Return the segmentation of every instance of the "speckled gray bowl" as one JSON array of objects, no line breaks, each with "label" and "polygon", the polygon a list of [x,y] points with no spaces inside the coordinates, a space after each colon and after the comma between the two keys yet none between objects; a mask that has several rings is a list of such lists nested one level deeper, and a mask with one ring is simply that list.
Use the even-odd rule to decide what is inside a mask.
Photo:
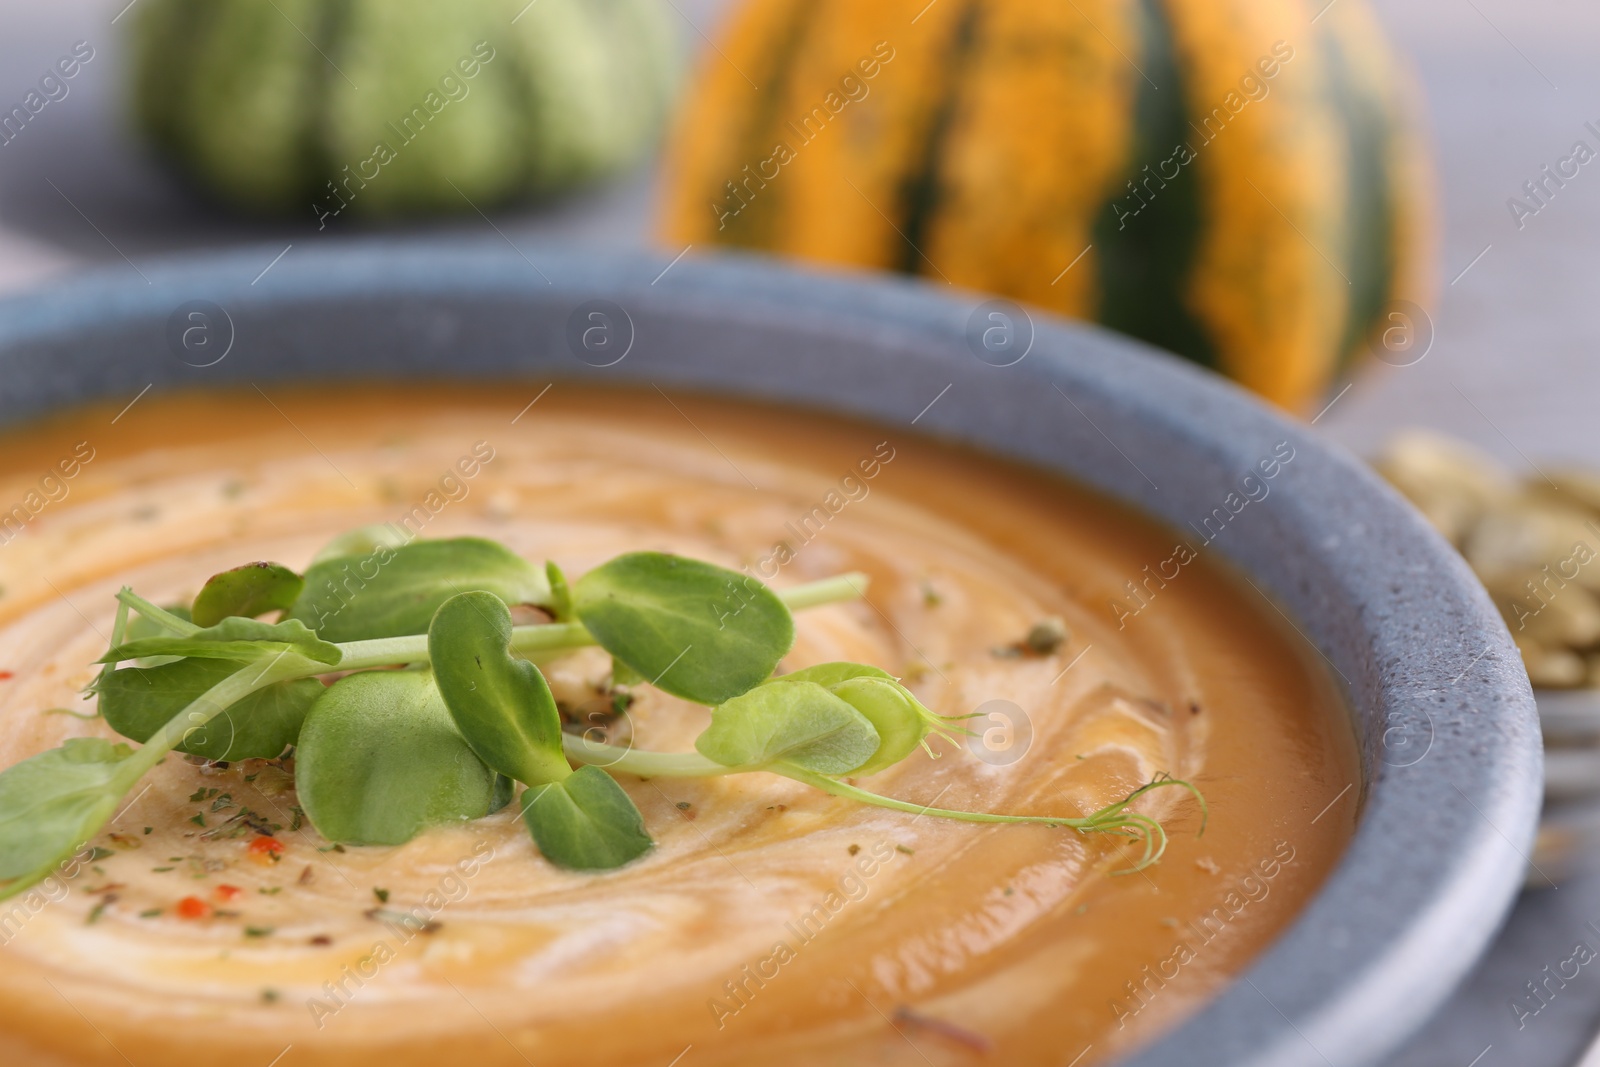
[{"label": "speckled gray bowl", "polygon": [[1131,1060],[1140,1067],[1370,1064],[1417,1026],[1466,972],[1504,913],[1521,879],[1539,805],[1541,754],[1534,704],[1517,654],[1495,611],[1459,558],[1363,466],[1223,382],[1122,338],[1037,314],[1030,321],[967,294],[863,277],[817,276],[743,259],[664,261],[511,251],[503,244],[365,242],[294,249],[264,274],[277,249],[256,249],[135,271],[120,268],[0,303],[0,420],[12,421],[92,398],[134,398],[142,389],[346,378],[571,379],[642,383],[807,404],[971,443],[1085,481],[1181,529],[1203,521],[1282,440],[1296,449],[1265,501],[1242,513],[1214,543],[1289,615],[1345,682],[1365,775],[1340,802],[1361,804],[1360,830],[1336,871],[1298,921],[1232,986],[1179,1030]]}]

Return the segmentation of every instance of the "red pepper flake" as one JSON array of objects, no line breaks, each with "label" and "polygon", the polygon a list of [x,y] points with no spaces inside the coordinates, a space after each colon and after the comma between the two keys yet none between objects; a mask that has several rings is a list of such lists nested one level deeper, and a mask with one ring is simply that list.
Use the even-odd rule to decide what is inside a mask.
[{"label": "red pepper flake", "polygon": [[176,912],[179,917],[192,920],[209,919],[214,913],[212,906],[196,896],[188,896],[179,901],[176,907]]},{"label": "red pepper flake", "polygon": [[233,885],[224,884],[216,887],[213,893],[219,902],[231,902],[237,900],[244,892],[241,888]]},{"label": "red pepper flake", "polygon": [[15,672],[8,670],[0,670],[0,681],[10,680],[15,677]]},{"label": "red pepper flake", "polygon": [[282,842],[272,837],[258,836],[248,845],[247,852],[251,858],[262,865],[269,865],[281,861],[285,847]]}]

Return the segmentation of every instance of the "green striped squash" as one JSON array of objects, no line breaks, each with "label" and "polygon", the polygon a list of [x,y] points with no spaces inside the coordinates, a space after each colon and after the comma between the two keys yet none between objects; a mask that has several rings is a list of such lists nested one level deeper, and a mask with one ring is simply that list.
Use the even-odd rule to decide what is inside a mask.
[{"label": "green striped squash", "polygon": [[671,11],[654,0],[351,0],[143,0],[133,11],[133,97],[138,124],[159,152],[202,189],[232,205],[266,213],[314,213],[324,226],[329,215],[382,216],[413,212],[460,211],[577,186],[628,167],[648,151],[665,122],[678,78],[679,48]]},{"label": "green striped squash", "polygon": [[663,234],[673,247],[720,243],[852,266],[895,270],[1010,297],[1119,329],[1219,370],[1283,405],[1303,411],[1374,337],[1399,301],[1424,302],[1429,294],[1428,162],[1407,110],[1411,96],[1365,0],[1081,0],[1072,3],[1002,0],[749,0],[738,8],[705,65],[673,141]]}]

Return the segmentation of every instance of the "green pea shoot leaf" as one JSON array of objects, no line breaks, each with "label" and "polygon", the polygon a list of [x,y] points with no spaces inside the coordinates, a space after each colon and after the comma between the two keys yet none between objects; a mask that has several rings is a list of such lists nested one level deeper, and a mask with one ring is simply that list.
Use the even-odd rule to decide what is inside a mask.
[{"label": "green pea shoot leaf", "polygon": [[869,665],[847,662],[832,662],[809,667],[783,676],[783,681],[810,681],[821,685],[863,714],[877,730],[881,744],[872,759],[855,770],[856,775],[870,775],[900,762],[918,746],[932,729],[945,725],[889,673]]},{"label": "green pea shoot leaf", "polygon": [[872,758],[854,770],[857,775],[870,775],[899,763],[921,744],[933,725],[931,716],[910,693],[891,678],[857,677],[844,680],[831,687],[831,692],[863,715],[873,726],[880,740],[879,746]]},{"label": "green pea shoot leaf", "polygon": [[642,816],[627,793],[605,772],[596,766],[582,766],[561,782],[554,782],[528,789],[523,798],[525,821],[541,853],[554,865],[573,870],[605,870],[619,867],[646,853],[654,844],[644,828]]},{"label": "green pea shoot leaf", "polygon": [[[140,613],[134,613],[129,616],[125,632],[124,640],[129,642],[146,638],[171,635],[172,631],[161,621]],[[162,609],[177,619],[185,622],[190,621],[190,611],[187,605],[170,605]],[[147,667],[175,661],[182,657],[159,656],[141,658],[136,661],[139,666]]]},{"label": "green pea shoot leaf", "polygon": [[560,715],[544,677],[532,663],[512,656],[508,650],[513,628],[509,609],[499,597],[489,592],[466,592],[450,598],[436,611],[428,632],[428,646],[437,685],[456,727],[476,754],[494,770],[534,787],[566,778],[571,770],[562,751]]},{"label": "green pea shoot leaf", "polygon": [[875,726],[853,706],[815,682],[780,680],[764,684],[713,709],[711,725],[697,738],[695,748],[707,758],[724,766],[754,769],[782,761],[826,776],[850,773],[870,761],[881,745]]},{"label": "green pea shoot leaf", "polygon": [[687,700],[709,705],[721,704],[765,681],[794,641],[794,624],[788,609],[772,591],[754,578],[707,563],[653,551],[622,555],[585,574],[573,587],[573,605],[578,617],[600,645],[656,687]]},{"label": "green pea shoot leaf", "polygon": [[313,627],[324,639],[337,642],[425,634],[436,610],[449,598],[465,591],[488,591],[509,604],[550,605],[551,588],[545,572],[496,542],[469,537],[414,542],[397,547],[379,543],[368,553],[327,558],[313,564],[306,573],[304,589],[287,616]]},{"label": "green pea shoot leaf", "polygon": [[841,661],[820,664],[798,670],[781,676],[782,681],[810,681],[830,689],[844,681],[860,678],[868,678],[894,680],[893,676],[877,667],[858,663]]},{"label": "green pea shoot leaf", "polygon": [[193,622],[188,606],[179,605],[160,607],[139,596],[129,588],[125,587],[117,595],[118,601],[128,606],[134,614],[129,617],[123,639],[166,635],[189,636],[202,628]]},{"label": "green pea shoot leaf", "polygon": [[[17,890],[37,881],[48,869],[82,848],[115,812],[125,790],[117,778],[121,762],[132,754],[130,747],[97,738],[79,738],[66,741],[63,746],[32,757],[0,773],[0,880],[21,879]],[[10,893],[0,887],[0,898]]]},{"label": "green pea shoot leaf", "polygon": [[[161,636],[171,635],[173,632],[163,621],[135,612],[130,615],[125,632],[125,640],[130,641]],[[161,609],[183,623],[191,621],[190,609],[184,605],[171,605]]]},{"label": "green pea shoot leaf", "polygon": [[352,674],[326,689],[307,715],[296,752],[296,784],[300,804],[319,833],[331,841],[346,844],[400,845],[428,827],[480,818],[503,806],[508,797],[505,783],[473,753],[456,729],[429,673],[420,671],[374,671]]},{"label": "green pea shoot leaf", "polygon": [[[151,667],[125,667],[105,674],[94,685],[100,713],[111,728],[134,741],[145,742],[196,699],[228,677],[249,665],[245,662],[204,658],[170,660]],[[269,759],[278,757],[296,741],[309,707],[324,693],[324,687],[313,678],[277,682],[236,702],[205,724],[194,728],[176,748],[180,751],[213,760]]]},{"label": "green pea shoot leaf", "polygon": [[313,564],[331,560],[370,555],[382,546],[392,549],[405,545],[414,535],[392,523],[384,523],[359,527],[336,536],[315,554],[312,560]]},{"label": "green pea shoot leaf", "polygon": [[248,661],[283,652],[291,652],[330,666],[338,663],[342,657],[342,651],[296,620],[270,624],[249,618],[227,617],[215,625],[201,629],[187,636],[155,636],[126,641],[110,650],[96,662],[111,663],[157,656],[171,656]]},{"label": "green pea shoot leaf", "polygon": [[253,618],[271,611],[288,609],[300,594],[305,581],[297,573],[279,564],[268,562],[257,562],[228,570],[211,576],[194,600],[191,617],[196,624],[203,627],[212,626],[231,616]]}]

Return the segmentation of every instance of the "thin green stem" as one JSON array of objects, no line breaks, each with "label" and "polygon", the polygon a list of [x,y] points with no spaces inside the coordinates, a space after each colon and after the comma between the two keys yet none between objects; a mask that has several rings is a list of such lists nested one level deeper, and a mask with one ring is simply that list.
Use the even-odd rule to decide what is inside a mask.
[{"label": "thin green stem", "polygon": [[[123,642],[128,624],[130,609],[128,603],[119,599],[118,608],[114,619],[110,641],[110,647],[115,648]],[[116,669],[117,663],[107,662],[97,674],[95,686],[104,683],[112,671]],[[86,717],[91,718],[98,717],[98,710],[94,715]]]},{"label": "thin green stem", "polygon": [[[429,661],[426,635],[411,636],[348,642],[340,645],[343,657],[338,665],[338,670],[353,670],[407,663],[425,663]],[[523,654],[566,650],[593,645],[597,642],[580,621],[514,627],[510,644],[512,650]],[[867,575],[852,573],[795,587],[778,594],[790,610],[801,610],[860,597],[867,584]]]},{"label": "thin green stem", "polygon": [[642,778],[705,778],[744,772],[757,768],[731,767],[716,763],[697,753],[672,753],[645,751],[593,741],[587,737],[564,734],[562,739],[564,752],[574,762],[597,766],[610,771],[625,773]]},{"label": "thin green stem", "polygon": [[850,572],[845,574],[795,587],[789,590],[779,591],[778,595],[790,610],[799,610],[839,602],[863,598],[870,584],[870,577],[862,572]]},{"label": "thin green stem", "polygon": [[1208,814],[1204,799],[1193,784],[1163,776],[1087,817],[1067,818],[956,811],[925,806],[880,795],[793,765],[778,763],[761,768],[812,786],[833,795],[892,810],[979,823],[1035,824],[1070,828],[1082,833],[1100,833],[1130,836],[1142,840],[1144,853],[1131,867],[1112,873],[1119,874],[1136,873],[1159,861],[1166,849],[1168,840],[1164,827],[1152,817],[1129,810],[1129,805],[1144,794],[1158,788],[1179,787],[1187,790],[1199,801],[1202,811],[1202,834]]},{"label": "thin green stem", "polygon": [[527,653],[568,649],[592,645],[597,643],[581,622],[567,622],[514,628],[510,647],[515,651]]},{"label": "thin green stem", "polygon": [[1033,824],[1080,829],[1091,827],[1093,818],[1071,818],[1011,815],[993,813],[969,812],[931,807],[880,795],[823,775],[790,764],[776,763],[758,769],[781,775],[814,787],[829,794],[875,806],[908,813],[979,823]]},{"label": "thin green stem", "polygon": [[1161,788],[1179,788],[1188,792],[1196,800],[1201,812],[1201,824],[1195,836],[1202,837],[1209,820],[1209,808],[1204,796],[1198,788],[1188,781],[1173,778],[1170,774],[1163,772],[1150,782],[1136,790],[1118,804],[1110,806],[1101,813],[1122,809],[1147,793]]},{"label": "thin green stem", "polygon": [[1167,834],[1161,824],[1149,816],[1130,810],[1130,804],[1145,794],[1158,788],[1177,787],[1189,791],[1201,806],[1203,835],[1208,812],[1204,798],[1191,783],[1162,776],[1125,797],[1085,817],[1028,816],[943,809],[880,795],[797,766],[781,762],[759,766],[727,767],[696,753],[670,753],[646,751],[594,741],[586,737],[563,735],[563,750],[572,761],[645,778],[669,777],[698,778],[761,771],[782,775],[835,796],[900,812],[978,823],[1031,824],[1070,828],[1085,833],[1131,836],[1143,844],[1142,854],[1132,867],[1114,873],[1135,873],[1159,861],[1167,846]]},{"label": "thin green stem", "polygon": [[153,622],[179,636],[187,637],[200,631],[201,627],[151,603],[138,595],[130,588],[125,587],[116,594],[118,601]]},{"label": "thin green stem", "polygon": [[119,769],[118,778],[129,788],[195,730],[202,728],[213,718],[238,701],[279,681],[304,677],[327,671],[327,666],[290,652],[283,652],[272,658],[254,661],[226,678],[194,700],[149,738]]},{"label": "thin green stem", "polygon": [[63,715],[86,721],[94,721],[100,718],[99,713],[87,713],[77,712],[70,709],[57,707],[45,710],[39,713],[42,715]]},{"label": "thin green stem", "polygon": [[564,734],[563,751],[572,761],[645,778],[700,778],[767,770],[834,795],[866,804],[920,816],[924,815],[976,823],[1031,824],[1070,828],[1085,834],[1096,833],[1132,837],[1142,844],[1142,854],[1132,866],[1112,873],[1125,874],[1140,872],[1159,860],[1167,848],[1167,835],[1160,823],[1148,816],[1128,810],[1128,805],[1144,793],[1167,784],[1186,787],[1205,803],[1190,784],[1168,779],[1154,781],[1127,797],[1085,817],[1069,818],[958,811],[927,806],[883,796],[817,773],[784,763],[745,767],[726,767],[695,753],[667,753],[636,750]]}]

